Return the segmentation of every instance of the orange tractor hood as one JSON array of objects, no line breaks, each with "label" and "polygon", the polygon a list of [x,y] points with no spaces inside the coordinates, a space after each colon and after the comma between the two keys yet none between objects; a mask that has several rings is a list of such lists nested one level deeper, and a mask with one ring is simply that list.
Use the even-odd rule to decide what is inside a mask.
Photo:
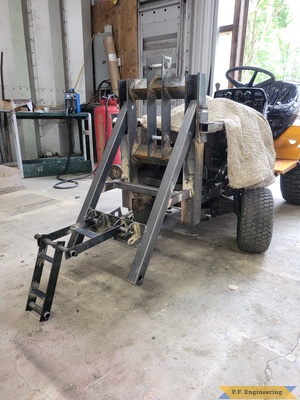
[{"label": "orange tractor hood", "polygon": [[300,158],[300,121],[298,118],[293,125],[289,128],[278,138],[274,141],[274,145],[276,153],[276,160],[274,170],[275,173],[284,173],[296,166]]}]

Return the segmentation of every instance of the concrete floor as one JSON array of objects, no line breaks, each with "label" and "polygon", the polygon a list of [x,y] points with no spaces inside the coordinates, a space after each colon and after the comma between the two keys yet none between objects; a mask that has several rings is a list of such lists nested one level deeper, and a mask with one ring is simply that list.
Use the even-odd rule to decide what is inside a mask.
[{"label": "concrete floor", "polygon": [[[63,263],[49,321],[42,323],[31,313],[24,311],[38,246],[33,238],[35,233],[47,233],[75,222],[91,180],[82,181],[78,188],[70,190],[54,190],[54,178],[33,178],[23,180],[24,190],[0,196],[0,220],[1,234],[0,257],[0,338],[1,342],[0,365],[0,399],[45,400],[131,400],[135,399],[152,400],[215,400],[223,394],[219,386],[236,385],[299,385],[292,393],[300,399],[300,319],[299,313],[300,247],[300,208],[288,204],[281,198],[278,183],[272,185],[276,206],[274,236],[269,250],[263,255],[242,254],[237,249],[235,241],[236,217],[230,214],[202,224],[190,233],[180,224],[177,211],[168,216],[142,286],[138,287],[125,281],[136,250],[117,241],[111,240]],[[121,204],[119,192],[104,193],[99,209],[109,212]],[[231,291],[227,285],[236,285],[239,290]]]}]

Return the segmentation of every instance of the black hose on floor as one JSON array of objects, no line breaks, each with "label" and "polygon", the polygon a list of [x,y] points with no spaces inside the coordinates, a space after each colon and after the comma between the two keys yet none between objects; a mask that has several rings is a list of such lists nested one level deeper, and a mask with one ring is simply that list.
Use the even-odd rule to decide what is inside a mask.
[{"label": "black hose on floor", "polygon": [[[82,176],[70,179],[66,179],[62,178],[62,176],[68,173],[69,164],[70,164],[71,155],[73,154],[74,148],[74,144],[73,125],[74,117],[70,116],[67,110],[67,126],[68,132],[69,148],[68,157],[63,171],[55,178],[61,182],[56,183],[53,187],[53,188],[58,189],[71,189],[77,187],[79,184],[78,180],[80,180],[85,179],[94,174],[95,170],[96,172],[97,167],[93,168],[95,169],[89,173]],[[63,186],[64,184],[68,184],[70,186]]]}]

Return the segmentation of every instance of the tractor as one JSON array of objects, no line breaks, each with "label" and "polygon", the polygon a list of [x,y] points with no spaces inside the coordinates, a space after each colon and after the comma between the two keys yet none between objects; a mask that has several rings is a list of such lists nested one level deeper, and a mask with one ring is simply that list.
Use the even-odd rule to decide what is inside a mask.
[{"label": "tractor", "polygon": [[[148,59],[147,79],[119,80],[119,102],[120,112],[76,222],[52,233],[34,235],[38,246],[38,252],[25,310],[37,312],[42,322],[49,318],[62,258],[70,259],[109,239],[120,239],[137,249],[127,280],[141,286],[166,215],[173,208],[180,210],[182,223],[192,228],[208,218],[232,212],[237,215],[237,246],[242,252],[261,253],[268,249],[272,237],[274,213],[273,197],[262,175],[257,182],[257,176],[245,187],[240,183],[231,183],[232,168],[228,160],[229,151],[226,127],[228,120],[210,120],[211,111],[207,97],[207,80],[205,74],[172,76],[172,60],[164,55],[160,60]],[[244,85],[237,81],[230,81],[238,87],[215,92],[215,108],[228,106],[237,108],[251,123],[258,122],[266,132],[265,146],[271,157],[266,161],[268,178],[274,179],[273,170],[275,155],[271,130],[263,114],[268,117],[268,95],[262,87],[277,83],[271,74],[266,82],[261,82],[259,86],[254,85],[257,69],[249,83]],[[294,145],[294,153],[280,153],[285,161],[280,163],[287,168],[281,171],[281,185],[284,198],[288,201],[300,203],[299,139],[290,134],[283,140],[290,128],[275,139],[275,147],[284,149],[292,141]],[[252,132],[247,139],[249,144],[239,154],[242,169],[248,163],[246,173],[250,176],[258,158],[251,151],[253,133],[260,144],[260,131],[252,128]],[[118,188],[122,191],[122,206],[108,213],[101,212],[101,193]],[[107,179],[120,145],[122,174],[120,179]],[[182,117],[177,130],[173,128],[173,104],[178,101],[182,103]],[[50,263],[50,272],[45,292],[41,290],[40,285],[45,262]],[[147,112],[146,124],[142,124],[138,117],[138,109],[146,106]],[[235,141],[240,148],[243,143],[242,137]],[[49,247],[54,256],[47,253]],[[258,151],[265,154],[259,145]],[[64,237],[69,237],[67,244]]]}]

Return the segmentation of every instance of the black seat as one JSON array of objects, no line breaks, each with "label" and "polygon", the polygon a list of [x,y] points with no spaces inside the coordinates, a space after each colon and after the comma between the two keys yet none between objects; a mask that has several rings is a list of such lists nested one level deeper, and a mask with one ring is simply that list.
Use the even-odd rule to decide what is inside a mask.
[{"label": "black seat", "polygon": [[285,130],[293,124],[296,119],[298,115],[300,99],[300,90],[299,86],[288,82],[276,81],[264,88],[268,99],[267,118],[271,128],[273,135],[274,139],[278,138]]}]

